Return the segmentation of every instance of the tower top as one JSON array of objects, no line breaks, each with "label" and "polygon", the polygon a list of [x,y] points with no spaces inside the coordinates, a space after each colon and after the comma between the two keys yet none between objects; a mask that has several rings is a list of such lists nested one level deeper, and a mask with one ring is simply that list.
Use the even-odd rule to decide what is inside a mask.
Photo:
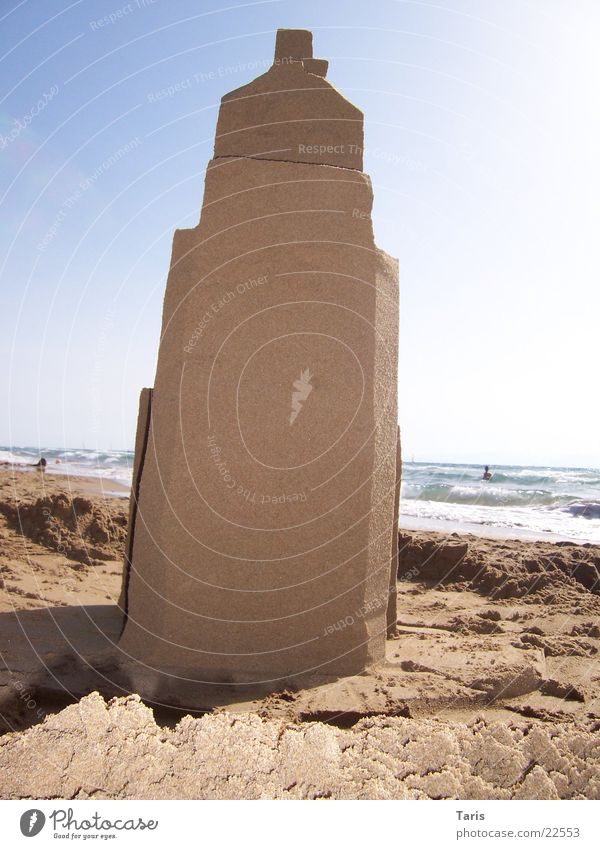
[{"label": "tower top", "polygon": [[363,114],[326,80],[328,65],[327,60],[313,58],[312,34],[309,30],[279,29],[276,34],[275,58],[272,66],[249,83],[223,96],[219,113],[215,143],[215,157],[246,157],[335,166],[362,171],[363,127]]},{"label": "tower top", "polygon": [[325,78],[328,68],[327,60],[313,58],[312,34],[309,30],[295,29],[277,29],[274,61],[275,65],[294,63],[301,63],[305,71]]},{"label": "tower top", "polygon": [[297,29],[278,29],[276,34],[275,57],[275,62],[278,63],[284,61],[301,61],[305,59],[310,59],[313,57],[312,34],[309,30]]}]

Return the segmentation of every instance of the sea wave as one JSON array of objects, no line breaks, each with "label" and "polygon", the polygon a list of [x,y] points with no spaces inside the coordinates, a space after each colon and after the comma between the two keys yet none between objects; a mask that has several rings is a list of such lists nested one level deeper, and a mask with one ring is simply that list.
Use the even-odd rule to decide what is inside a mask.
[{"label": "sea wave", "polygon": [[486,483],[470,485],[466,484],[450,484],[436,483],[426,484],[404,483],[402,489],[402,498],[424,501],[449,502],[459,504],[501,507],[524,506],[559,506],[567,504],[575,499],[574,495],[565,493],[561,494],[542,489],[519,489],[506,487],[492,486]]},{"label": "sea wave", "polygon": [[[517,466],[492,467],[493,478],[489,481],[482,480],[482,467],[478,465],[404,462],[402,470],[401,515],[416,521],[433,521],[453,530],[465,526],[480,526],[505,530],[529,531],[535,534],[551,534],[582,541],[600,541],[600,469]],[[30,447],[18,448],[13,446],[0,448],[0,462],[17,465],[34,464],[42,455],[46,458],[49,470],[54,474],[94,476],[131,487],[133,451],[108,448],[50,448]]]},{"label": "sea wave", "polygon": [[129,450],[76,449],[36,448],[29,447],[19,448],[0,448],[0,463],[17,466],[31,465],[44,456],[47,462],[47,470],[55,474],[77,477],[84,476],[100,478],[127,486],[131,485],[133,459],[133,452]]},{"label": "sea wave", "polygon": [[400,524],[405,527],[428,528],[450,532],[474,532],[477,527],[482,534],[494,530],[504,535],[527,535],[537,538],[567,539],[580,542],[591,542],[600,543],[600,519],[571,514],[563,509],[536,507],[499,507],[412,500],[405,500],[401,505]]},{"label": "sea wave", "polygon": [[563,512],[568,513],[573,516],[589,519],[600,519],[600,502],[587,502],[584,501],[580,502],[574,502],[562,508]]},{"label": "sea wave", "polygon": [[501,466],[492,468],[493,479],[484,482],[481,466],[463,464],[409,463],[402,465],[401,513],[405,521],[432,524],[448,530],[479,526],[507,531],[512,530],[581,541],[600,541],[600,469]]}]

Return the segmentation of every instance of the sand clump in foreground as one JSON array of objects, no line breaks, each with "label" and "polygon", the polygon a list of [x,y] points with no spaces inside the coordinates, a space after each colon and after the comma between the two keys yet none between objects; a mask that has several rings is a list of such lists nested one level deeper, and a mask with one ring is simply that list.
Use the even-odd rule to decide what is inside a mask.
[{"label": "sand clump in foreground", "polygon": [[599,546],[482,539],[476,537],[402,531],[398,592],[398,638],[388,641],[388,663],[365,676],[343,678],[326,687],[239,696],[232,703],[218,693],[193,716],[185,709],[169,712],[130,693],[144,690],[119,686],[106,673],[93,678],[87,658],[97,651],[100,637],[111,650],[119,636],[119,599],[127,510],[126,500],[100,496],[90,482],[0,470],[0,731],[0,798],[600,798]]},{"label": "sand clump in foreground", "polygon": [[106,798],[186,798],[223,799],[250,798],[421,799],[458,798],[471,799],[600,798],[600,740],[596,733],[559,725],[550,729],[528,725],[519,727],[477,718],[469,725],[432,719],[419,721],[390,717],[362,719],[352,730],[343,730],[320,723],[297,724],[227,713],[182,719],[174,729],[157,727],[151,711],[135,696],[116,699],[108,705],[98,694],[92,694],[23,735],[9,735],[0,742],[0,790],[3,797]]}]

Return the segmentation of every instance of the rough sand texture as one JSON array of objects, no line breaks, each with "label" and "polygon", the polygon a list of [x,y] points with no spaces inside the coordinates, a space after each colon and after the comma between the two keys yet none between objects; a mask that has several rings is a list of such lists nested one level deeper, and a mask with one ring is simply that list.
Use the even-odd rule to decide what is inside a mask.
[{"label": "rough sand texture", "polygon": [[400,536],[402,567],[399,573],[412,573],[412,579],[445,586],[457,590],[468,588],[494,599],[522,599],[527,603],[549,603],[567,607],[573,602],[582,602],[581,587],[596,594],[600,591],[600,545],[565,542],[548,543],[539,541],[495,540],[453,534],[448,537],[442,533],[401,531]]},{"label": "rough sand texture", "polygon": [[[85,659],[102,646],[113,649],[119,630],[118,600],[124,535],[116,530],[109,541],[97,541],[93,517],[108,516],[106,527],[119,529],[128,502],[92,494],[90,482],[0,471],[0,722],[6,734],[0,740],[0,797],[84,796],[205,798],[247,797],[466,798],[597,798],[600,715],[600,599],[594,577],[600,557],[600,547],[447,536],[430,532],[402,533],[398,590],[398,638],[388,641],[388,661],[370,673],[300,691],[199,693],[196,709],[213,711],[199,718],[155,707],[155,718],[137,696],[116,700],[107,711],[103,698],[140,690],[118,687],[111,675],[95,679]],[[40,502],[65,505],[60,537],[70,543],[58,552],[56,535],[47,531],[47,519]],[[110,559],[70,556],[99,546]],[[27,522],[15,521],[14,505],[18,502]],[[71,522],[74,506],[83,508],[81,521]]]},{"label": "rough sand texture", "polygon": [[96,604],[117,600],[127,528],[128,501],[117,497],[102,497],[102,482],[97,479],[76,478],[32,472],[0,470],[0,612],[77,604]]},{"label": "rough sand texture", "polygon": [[[28,545],[41,546],[42,550],[64,555],[65,559],[90,565],[95,561],[122,560],[127,533],[128,501],[109,496],[104,499],[97,497],[102,482],[88,478],[74,479],[46,474],[0,471],[0,538],[2,542],[2,555],[27,553]],[[87,497],[86,492],[92,491],[95,497]]]},{"label": "rough sand texture", "polygon": [[227,713],[195,719],[186,716],[173,730],[157,727],[151,711],[135,696],[106,702],[97,694],[92,694],[22,735],[8,735],[0,741],[0,796],[5,798],[40,797],[70,798],[313,799],[318,798],[341,799],[517,799],[600,798],[600,739],[597,733],[557,725],[552,730],[528,725],[518,727],[479,719],[470,725],[398,718],[366,718],[346,732],[317,722],[300,726],[250,715],[237,716]]}]

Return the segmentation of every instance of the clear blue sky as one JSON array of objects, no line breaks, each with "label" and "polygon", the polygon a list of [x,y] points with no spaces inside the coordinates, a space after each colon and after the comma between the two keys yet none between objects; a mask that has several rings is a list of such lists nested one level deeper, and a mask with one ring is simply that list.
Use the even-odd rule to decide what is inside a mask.
[{"label": "clear blue sky", "polygon": [[[314,31],[315,55],[330,59],[329,79],[366,113],[366,170],[372,175],[375,191],[375,227],[378,244],[401,260],[400,417],[406,457],[498,463],[600,465],[599,345],[600,53],[600,4],[595,0],[441,0],[437,2],[272,0],[228,6],[195,0],[44,0],[0,0],[0,351],[0,444],[131,448],[139,388],[153,384],[162,303],[173,229],[197,224],[220,97],[264,71],[271,60],[277,27],[304,27]],[[156,92],[183,82],[173,96],[157,99]]]}]

